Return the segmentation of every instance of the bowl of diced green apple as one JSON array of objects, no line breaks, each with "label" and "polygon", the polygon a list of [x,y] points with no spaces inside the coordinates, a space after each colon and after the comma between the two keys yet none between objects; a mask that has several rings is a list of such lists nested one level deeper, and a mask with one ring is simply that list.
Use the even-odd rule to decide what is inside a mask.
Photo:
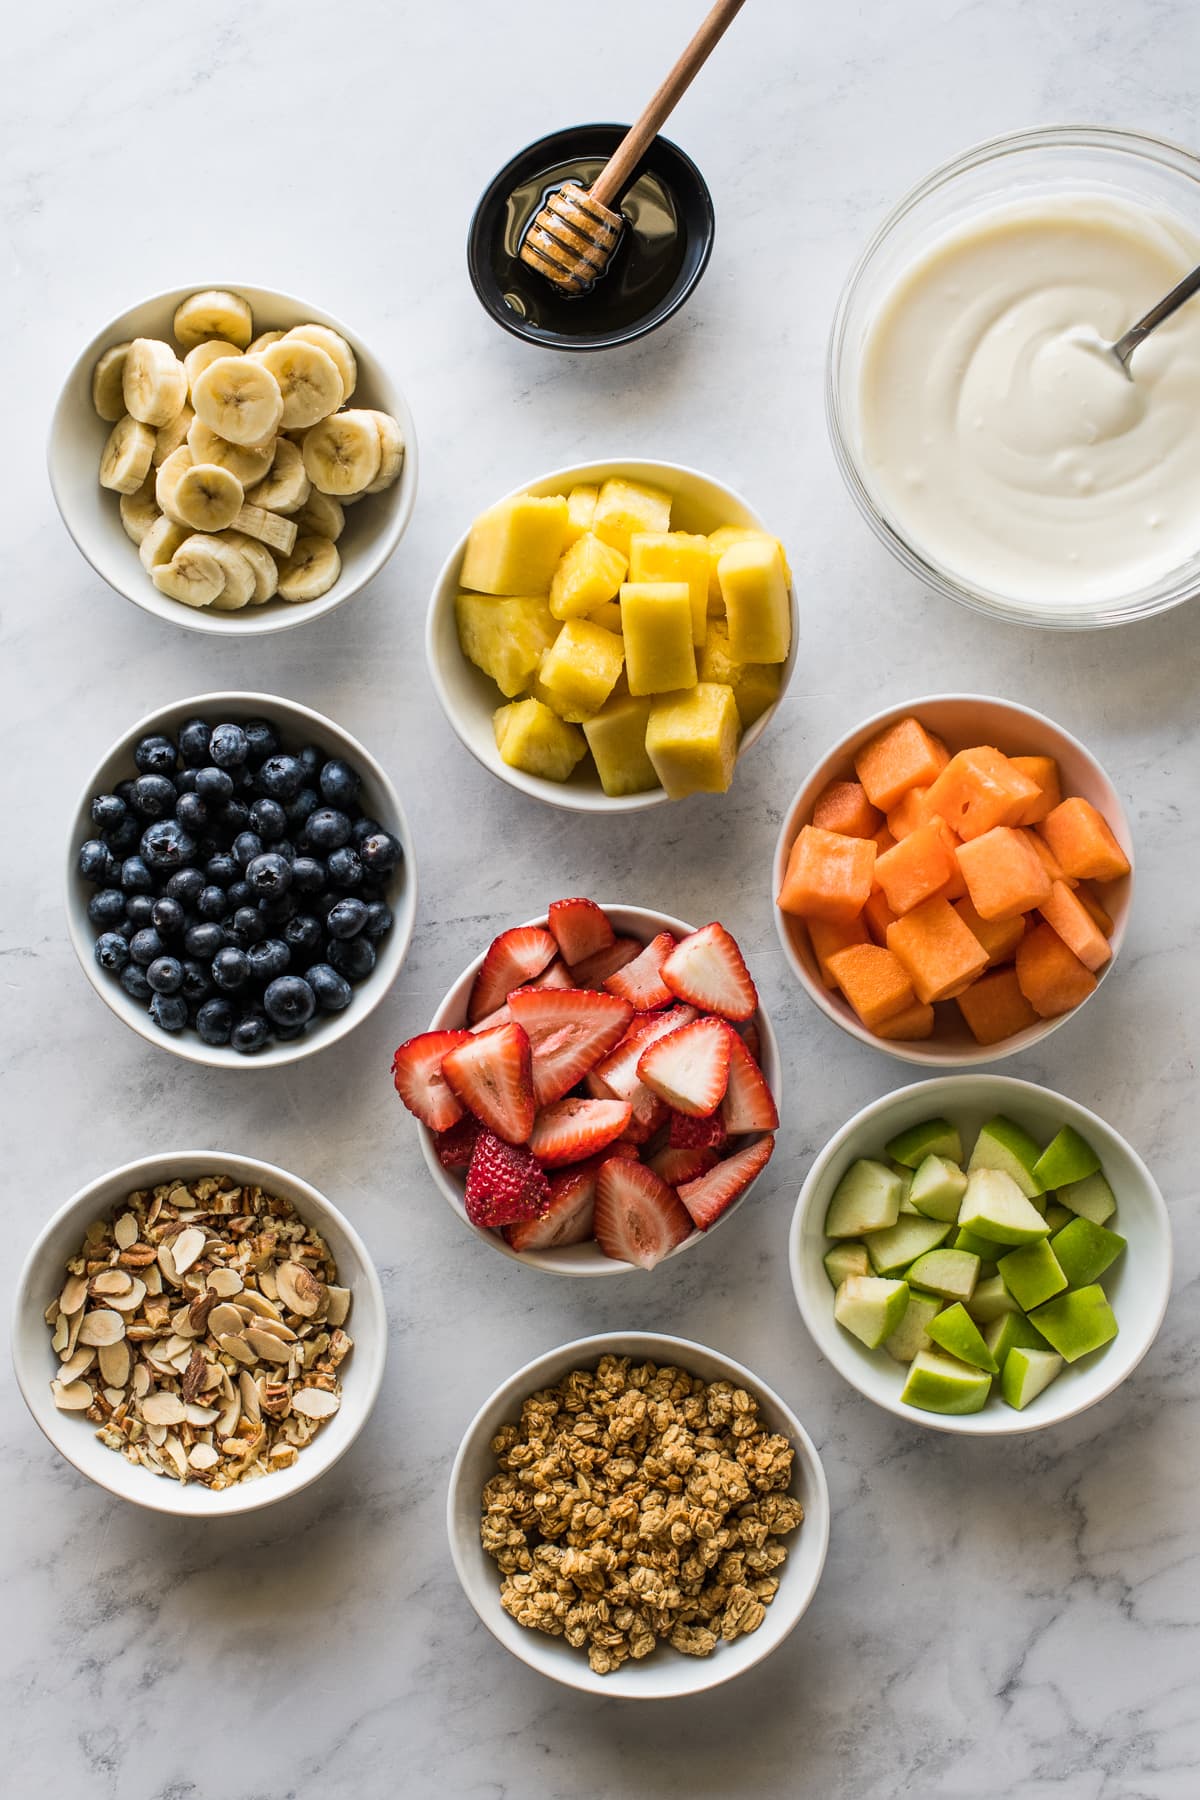
[{"label": "bowl of diced green apple", "polygon": [[1111,1393],[1145,1356],[1161,1324],[1170,1290],[1172,1253],[1166,1205],[1146,1165],[1121,1135],[1094,1113],[1062,1095],[1014,1078],[974,1074],[945,1076],[890,1093],[857,1113],[821,1151],[800,1192],[790,1231],[790,1267],[799,1310],[819,1350],[847,1381],[875,1403],[917,1424],[974,1435],[1000,1435],[1043,1428],[1073,1416]]}]

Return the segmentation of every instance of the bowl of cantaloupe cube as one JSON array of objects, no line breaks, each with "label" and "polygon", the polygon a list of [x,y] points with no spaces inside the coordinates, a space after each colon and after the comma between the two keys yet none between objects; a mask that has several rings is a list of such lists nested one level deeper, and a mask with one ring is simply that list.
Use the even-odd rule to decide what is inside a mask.
[{"label": "bowl of cantaloupe cube", "polygon": [[1038,1429],[1074,1416],[1115,1390],[1150,1348],[1165,1312],[1171,1281],[1171,1236],[1165,1204],[1149,1170],[1129,1144],[1104,1120],[1060,1094],[1010,1077],[964,1073],[921,1082],[873,1101],[840,1130],[815,1160],[796,1205],[789,1245],[793,1286],[805,1324],[823,1356],[865,1397],[912,1422],[948,1431],[993,1435]]},{"label": "bowl of cantaloupe cube", "polygon": [[567,810],[625,813],[695,793],[724,793],[739,759],[764,732],[792,675],[796,640],[795,598],[784,548],[742,498],[714,477],[660,460],[592,463],[553,471],[510,493],[478,516],[445,561],[429,606],[426,645],[431,680],[447,718],[464,745],[484,767],[522,792]]},{"label": "bowl of cantaloupe cube", "polygon": [[916,699],[874,715],[837,744],[815,767],[793,800],[777,841],[773,873],[776,925],[785,956],[802,986],[825,1015],[861,1041],[910,1063],[966,1065],[1006,1057],[1036,1044],[1087,1001],[1112,969],[1126,930],[1133,885],[1131,837],[1122,802],[1100,763],[1081,743],[1049,718],[1012,702],[984,696],[942,695]]}]

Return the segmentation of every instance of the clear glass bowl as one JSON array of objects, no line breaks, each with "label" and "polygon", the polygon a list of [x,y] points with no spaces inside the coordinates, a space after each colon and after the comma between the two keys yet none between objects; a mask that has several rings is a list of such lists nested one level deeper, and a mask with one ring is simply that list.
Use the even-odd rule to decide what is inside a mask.
[{"label": "clear glass bowl", "polygon": [[946,233],[1000,204],[1066,193],[1114,196],[1169,217],[1200,241],[1200,158],[1183,148],[1145,134],[1099,127],[1053,126],[1004,135],[978,145],[932,173],[897,205],[873,235],[847,277],[834,317],[827,358],[826,408],[836,461],[851,494],[868,524],[904,566],[938,592],[994,617],[1047,627],[1075,629],[1117,625],[1163,612],[1200,593],[1200,516],[1197,520],[1197,555],[1154,583],[1114,599],[1076,606],[1032,602],[989,589],[943,566],[907,539],[901,526],[883,511],[864,474],[858,431],[858,398],[862,347],[879,306],[903,271]]}]

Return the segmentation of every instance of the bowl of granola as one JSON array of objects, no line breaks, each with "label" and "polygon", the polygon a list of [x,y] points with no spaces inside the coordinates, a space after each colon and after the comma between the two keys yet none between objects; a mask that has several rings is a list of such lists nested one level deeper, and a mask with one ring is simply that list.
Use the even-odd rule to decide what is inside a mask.
[{"label": "bowl of granola", "polygon": [[381,1285],[367,1249],[351,1225],[324,1196],[301,1179],[268,1163],[215,1150],[163,1153],[121,1166],[82,1188],[43,1228],[19,1276],[12,1334],[13,1367],[24,1400],[45,1436],[73,1467],[110,1492],[149,1509],[189,1517],[235,1514],[267,1506],[306,1487],[338,1462],[365,1424],[381,1385],[388,1332]]},{"label": "bowl of granola", "polygon": [[[553,1681],[610,1698],[665,1699],[703,1692],[747,1671],[780,1645],[805,1613],[819,1584],[829,1541],[829,1496],[821,1461],[812,1440],[783,1400],[746,1368],[719,1352],[674,1336],[629,1331],[568,1342],[525,1366],[497,1389],[468,1426],[451,1472],[446,1519],[452,1556],[463,1589],[481,1620],[505,1648]],[[636,1531],[637,1558],[624,1546]]]}]

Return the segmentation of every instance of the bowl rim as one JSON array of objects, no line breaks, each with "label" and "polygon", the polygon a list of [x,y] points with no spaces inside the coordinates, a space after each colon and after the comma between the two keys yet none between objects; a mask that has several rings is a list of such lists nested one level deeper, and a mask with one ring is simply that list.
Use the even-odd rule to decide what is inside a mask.
[{"label": "bowl rim", "polygon": [[[887,1092],[864,1105],[832,1135],[816,1156],[802,1186],[788,1226],[788,1261],[794,1299],[814,1348],[861,1397],[910,1424],[937,1431],[985,1439],[1018,1436],[1064,1424],[1111,1395],[1136,1369],[1158,1336],[1170,1298],[1174,1255],[1169,1213],[1163,1195],[1144,1160],[1118,1129],[1085,1105],[1043,1084],[1007,1075],[967,1072],[943,1074]],[[807,1259],[802,1248],[805,1218],[816,1200],[830,1163],[863,1126],[880,1122],[892,1106],[926,1090],[943,1089],[950,1083],[955,1091],[951,1099],[930,1098],[931,1110],[949,1110],[959,1099],[988,1091],[996,1096],[996,1107],[1015,1111],[1028,1094],[1048,1098],[1063,1109],[1063,1123],[1112,1139],[1135,1167],[1142,1181],[1164,1249],[1165,1268],[1157,1310],[1129,1366],[1102,1381],[1096,1393],[1044,1419],[1006,1408],[1002,1414],[949,1415],[924,1412],[900,1402],[901,1382],[898,1378],[894,1396],[882,1397],[867,1391],[855,1378],[852,1362],[837,1338],[817,1329],[806,1300],[802,1272]],[[985,1418],[1000,1416],[1003,1424],[983,1424]]]},{"label": "bowl rim", "polygon": [[678,279],[657,307],[637,322],[582,340],[558,331],[536,330],[501,303],[483,241],[483,211],[516,180],[516,171],[529,155],[565,152],[585,134],[604,132],[623,137],[629,126],[605,121],[592,121],[561,129],[532,141],[510,157],[485,186],[473,210],[467,233],[467,262],[470,281],[483,310],[509,334],[534,347],[569,352],[586,353],[621,347],[650,334],[673,316],[691,296],[708,267],[715,239],[715,211],[709,187],[694,160],[670,139],[658,133],[642,157],[639,169],[659,146],[665,149],[685,179],[690,180],[703,225],[696,265]]},{"label": "bowl rim", "polygon": [[[357,1440],[378,1399],[386,1364],[389,1332],[384,1293],[376,1265],[354,1225],[318,1188],[281,1166],[238,1153],[217,1150],[183,1149],[149,1153],[112,1169],[84,1184],[44,1222],[24,1257],[16,1283],[10,1331],[10,1358],[18,1388],[32,1419],[54,1450],[87,1480],[116,1497],[148,1511],[196,1521],[229,1517],[266,1508],[303,1491],[334,1467]],[[296,1207],[321,1228],[330,1218],[350,1245],[381,1324],[370,1352],[360,1338],[355,1338],[355,1353],[366,1365],[361,1393],[356,1389],[352,1426],[342,1446],[310,1469],[301,1456],[293,1467],[303,1471],[281,1493],[273,1490],[271,1477],[237,1484],[210,1497],[214,1503],[210,1511],[198,1512],[175,1504],[183,1488],[173,1480],[154,1477],[113,1452],[113,1480],[86,1467],[73,1452],[71,1436],[55,1437],[46,1421],[61,1416],[38,1405],[26,1380],[33,1381],[18,1347],[18,1336],[31,1306],[38,1305],[33,1289],[34,1276],[48,1240],[74,1216],[99,1203],[92,1197],[114,1182],[128,1182],[131,1190],[156,1180],[154,1173],[190,1159],[210,1159],[214,1167],[266,1187],[278,1180],[303,1194],[303,1206]],[[136,1474],[146,1476],[144,1485],[129,1479]]]},{"label": "bowl rim", "polygon": [[[778,1642],[756,1647],[756,1633],[738,1640],[749,1654],[721,1673],[717,1655],[698,1666],[712,1676],[674,1694],[620,1694],[615,1698],[647,1701],[687,1697],[721,1686],[759,1664],[786,1641],[812,1603],[824,1572],[831,1530],[831,1509],[828,1482],[817,1445],[787,1402],[755,1372],[722,1351],[690,1339],[654,1331],[616,1329],[574,1339],[539,1355],[501,1382],[475,1412],[462,1435],[448,1478],[445,1518],[452,1561],[466,1599],[496,1641],[540,1675],[578,1691],[613,1695],[606,1678],[593,1674],[584,1655],[559,1671],[549,1669],[501,1635],[495,1614],[478,1610],[471,1592],[467,1551],[454,1522],[455,1503],[465,1478],[465,1465],[490,1411],[511,1388],[536,1392],[554,1364],[597,1361],[607,1354],[664,1362],[667,1356],[681,1368],[688,1368],[688,1356],[698,1354],[724,1367],[725,1374],[776,1409],[786,1422],[789,1438],[812,1487],[815,1504],[806,1508],[801,1530],[813,1529],[820,1543],[809,1589],[799,1595],[794,1612]],[[531,1653],[542,1634],[529,1632]],[[495,1613],[500,1613],[498,1570]]]},{"label": "bowl rim", "polygon": [[1166,612],[1200,595],[1200,550],[1189,564],[1130,594],[1075,610],[1020,601],[975,583],[912,544],[874,498],[862,476],[840,390],[839,371],[846,342],[850,307],[873,258],[915,206],[972,169],[1024,152],[1075,146],[1125,153],[1163,163],[1188,176],[1200,187],[1200,154],[1162,135],[1118,126],[1051,122],[990,136],[941,163],[910,188],[890,207],[850,266],[840,290],[827,338],[824,375],[826,424],[836,465],[855,506],[878,540],[913,575],[938,594],[1005,623],[1069,631],[1115,628]]},{"label": "bowl rim", "polygon": [[[409,952],[415,928],[418,902],[418,881],[412,832],[396,789],[380,763],[349,731],[313,708],[283,696],[248,690],[218,690],[159,705],[114,741],[93,769],[70,816],[66,854],[65,910],[70,941],[86,978],[114,1015],[155,1048],[165,1049],[189,1062],[216,1069],[273,1069],[300,1061],[341,1041],[377,1008],[395,983]],[[356,991],[350,1006],[322,1023],[322,1031],[281,1044],[273,1042],[252,1056],[238,1057],[225,1046],[206,1046],[193,1032],[171,1033],[159,1031],[146,1015],[134,1015],[117,1003],[113,984],[95,964],[95,936],[83,908],[81,918],[75,906],[78,850],[83,841],[77,835],[107,764],[126,751],[132,763],[132,746],[171,713],[205,712],[231,703],[272,720],[273,713],[313,725],[342,744],[346,759],[363,768],[382,793],[403,849],[403,887],[387,939],[387,952]],[[377,972],[387,977],[375,982]]]},{"label": "bowl rim", "polygon": [[[437,637],[442,615],[452,598],[473,521],[460,535],[435,576],[426,614],[424,643],[427,671],[443,715],[461,744],[483,770],[519,792],[563,812],[623,815],[674,802],[662,787],[626,796],[606,796],[598,781],[586,788],[546,780],[501,762],[494,768],[470,740],[450,696],[438,656]],[[755,523],[747,527],[777,538],[742,494],[720,478],[690,465],[643,457],[600,457],[550,470],[517,485],[492,500],[484,510],[525,493],[552,492],[565,485],[626,473],[670,486],[669,477],[682,477],[715,487]],[[734,777],[744,755],[758,743],[785,699],[797,662],[799,623],[794,574],[789,572],[789,605],[791,640],[788,657],[781,666],[780,694],[740,736],[734,764]],[[694,794],[685,798],[722,798]],[[465,665],[467,660],[458,649],[457,654]]]},{"label": "bowl rim", "polygon": [[[466,1215],[461,1192],[438,1161],[431,1131],[414,1117],[419,1134],[420,1149],[432,1181],[460,1223],[492,1249],[512,1260],[545,1273],[576,1279],[655,1274],[655,1270],[646,1271],[598,1252],[595,1267],[567,1267],[555,1260],[556,1250],[516,1251],[496,1229],[476,1226]],[[596,905],[616,924],[633,916],[653,927],[646,943],[660,930],[672,930],[685,936],[698,928],[670,915],[628,903],[597,901]],[[458,974],[440,1001],[425,1031],[449,1029],[449,1019],[459,1011],[460,996],[469,994],[469,984],[484,961],[488,945]],[[774,1078],[769,1084],[782,1120],[783,1065],[776,1034],[761,1001],[752,1017],[759,1026],[764,1064],[771,1068]],[[710,1238],[744,1204],[766,1170],[765,1166],[706,1231],[695,1226],[691,1234],[662,1258],[656,1269]],[[548,925],[547,911],[513,926],[503,926],[502,930]],[[748,1139],[779,1133],[747,1134]]]},{"label": "bowl rim", "polygon": [[[213,281],[174,287],[151,294],[120,311],[82,346],[67,368],[51,413],[45,452],[48,481],[62,523],[81,556],[108,588],[150,615],[183,629],[214,637],[268,636],[329,613],[367,587],[383,570],[409,527],[416,502],[419,478],[419,451],[415,425],[406,394],[371,348],[337,316],[297,295],[255,284]],[[57,451],[60,435],[73,428],[71,388],[79,371],[120,338],[130,315],[151,306],[174,307],[189,295],[215,288],[242,295],[255,294],[311,314],[311,320],[337,331],[350,345],[356,357],[371,365],[371,377],[386,389],[405,442],[404,466],[391,489],[393,512],[370,558],[366,572],[351,581],[341,571],[331,590],[314,601],[283,608],[247,607],[235,613],[213,614],[209,608],[194,609],[169,601],[171,609],[153,602],[163,599],[150,583],[133,583],[134,572],[144,575],[134,545],[129,584],[124,586],[98,566],[76,532],[71,497],[62,478]]]},{"label": "bowl rim", "polygon": [[[1095,994],[1115,967],[1133,905],[1137,865],[1133,853],[1133,837],[1121,795],[1095,754],[1068,730],[1044,713],[994,694],[940,693],[920,696],[883,708],[842,735],[811,767],[786,807],[773,852],[771,904],[777,937],[789,969],[811,1001],[831,1021],[868,1048],[922,1069],[950,1071],[1002,1060],[1033,1047],[1076,1016]],[[992,1046],[969,1042],[943,1046],[943,1055],[937,1055],[937,1037],[912,1044],[878,1038],[811,976],[790,940],[785,914],[777,902],[791,846],[805,819],[800,817],[802,799],[829,765],[849,761],[849,746],[871,735],[894,719],[945,704],[999,707],[1019,718],[1031,720],[1052,736],[1061,739],[1089,765],[1116,801],[1109,823],[1130,860],[1123,910],[1114,921],[1110,958],[1098,975],[1096,987],[1077,1005]]]}]

